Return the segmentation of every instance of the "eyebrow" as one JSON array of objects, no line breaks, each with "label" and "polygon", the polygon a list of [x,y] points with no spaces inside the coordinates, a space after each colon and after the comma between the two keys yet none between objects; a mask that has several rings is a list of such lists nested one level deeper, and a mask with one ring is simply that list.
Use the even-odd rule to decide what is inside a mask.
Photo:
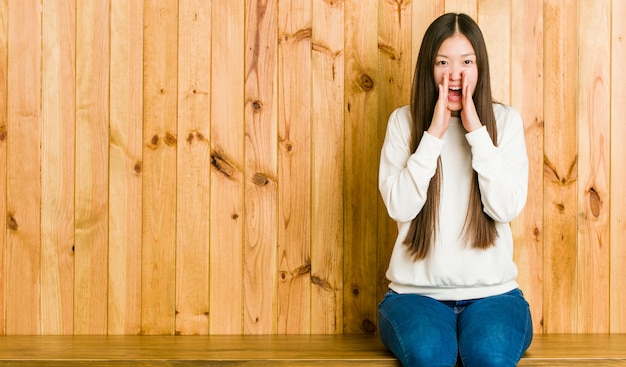
[{"label": "eyebrow", "polygon": [[[473,53],[470,53],[462,54],[461,57],[474,56],[476,56],[476,54],[472,52]],[[436,57],[441,57],[448,58],[451,57],[443,54],[442,54],[437,54]]]}]

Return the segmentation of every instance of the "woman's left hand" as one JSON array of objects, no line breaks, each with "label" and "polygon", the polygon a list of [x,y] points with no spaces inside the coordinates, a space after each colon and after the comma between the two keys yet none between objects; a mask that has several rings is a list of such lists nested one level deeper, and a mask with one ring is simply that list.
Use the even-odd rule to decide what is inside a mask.
[{"label": "woman's left hand", "polygon": [[471,132],[483,126],[481,123],[474,104],[473,99],[474,86],[470,85],[465,77],[464,72],[462,75],[462,86],[463,90],[462,95],[462,101],[463,107],[461,111],[461,118],[463,125],[467,132]]}]

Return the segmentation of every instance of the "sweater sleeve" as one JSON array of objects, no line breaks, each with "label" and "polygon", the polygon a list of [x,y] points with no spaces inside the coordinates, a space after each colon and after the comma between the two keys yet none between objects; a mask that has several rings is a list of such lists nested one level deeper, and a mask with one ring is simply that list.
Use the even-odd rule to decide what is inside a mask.
[{"label": "sweater sleeve", "polygon": [[498,120],[498,146],[494,145],[485,127],[481,128],[465,135],[472,149],[472,166],[478,175],[480,192],[485,213],[498,222],[510,222],[520,213],[526,203],[528,182],[528,161],[522,120],[518,112],[508,107],[504,107],[501,116],[495,115]]},{"label": "sweater sleeve", "polygon": [[391,218],[399,222],[408,222],[415,218],[422,208],[425,202],[430,181],[436,171],[437,161],[445,142],[425,132],[415,152],[411,153],[410,147],[411,133],[411,119],[407,108],[399,108],[392,113],[389,119],[387,130],[381,153],[379,173],[379,190]]}]

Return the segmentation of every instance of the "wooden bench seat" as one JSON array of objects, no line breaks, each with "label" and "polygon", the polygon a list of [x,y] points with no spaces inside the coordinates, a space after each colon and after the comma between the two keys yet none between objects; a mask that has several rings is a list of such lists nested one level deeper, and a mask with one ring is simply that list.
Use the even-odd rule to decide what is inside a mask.
[{"label": "wooden bench seat", "polygon": [[[358,335],[296,335],[292,336],[0,336],[0,366],[95,366],[284,366],[380,366],[399,367],[400,363],[387,351],[376,336]],[[536,335],[533,344],[518,366],[626,366],[626,334],[555,335]]]}]

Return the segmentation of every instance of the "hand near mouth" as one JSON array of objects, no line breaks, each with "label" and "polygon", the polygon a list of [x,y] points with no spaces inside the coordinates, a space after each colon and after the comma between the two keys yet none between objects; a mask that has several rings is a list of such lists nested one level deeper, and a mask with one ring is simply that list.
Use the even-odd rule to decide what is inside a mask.
[{"label": "hand near mouth", "polygon": [[439,94],[434,110],[433,117],[430,126],[427,131],[430,134],[438,138],[441,138],[448,128],[451,116],[451,112],[448,108],[448,92],[449,88],[448,84],[448,74],[445,74],[443,78],[443,85],[439,84],[438,86]]},{"label": "hand near mouth", "polygon": [[464,73],[462,75],[462,97],[461,99],[463,107],[461,111],[461,120],[463,125],[467,132],[471,132],[483,126],[481,123],[474,104],[473,99],[474,86],[473,86],[468,83]]}]

